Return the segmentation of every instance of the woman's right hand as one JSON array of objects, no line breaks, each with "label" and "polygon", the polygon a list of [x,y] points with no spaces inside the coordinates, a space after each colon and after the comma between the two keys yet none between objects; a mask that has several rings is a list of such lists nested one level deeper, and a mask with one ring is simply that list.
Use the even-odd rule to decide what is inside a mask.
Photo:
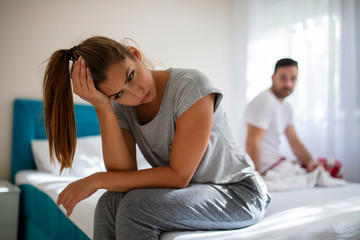
[{"label": "woman's right hand", "polygon": [[111,106],[111,102],[109,98],[104,94],[95,88],[94,82],[90,71],[88,67],[86,67],[86,63],[84,59],[80,56],[78,60],[74,64],[73,68],[72,75],[73,92],[81,98],[86,101],[92,104],[95,108],[99,107],[101,108]]}]

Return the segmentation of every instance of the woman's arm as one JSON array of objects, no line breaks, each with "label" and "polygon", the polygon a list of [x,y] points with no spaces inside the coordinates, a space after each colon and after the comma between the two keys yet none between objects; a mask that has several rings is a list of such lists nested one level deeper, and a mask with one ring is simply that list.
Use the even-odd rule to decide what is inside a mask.
[{"label": "woman's arm", "polygon": [[109,98],[95,88],[91,73],[87,67],[85,62],[81,57],[74,64],[72,75],[73,91],[76,94],[93,105],[96,111],[98,116],[102,141],[104,163],[108,171],[117,171],[136,170],[135,143],[133,138],[130,132],[125,130],[121,130],[116,117]]},{"label": "woman's arm", "polygon": [[125,129],[121,129],[118,122],[113,109],[112,108],[106,109],[97,109],[95,108],[98,116],[100,128],[102,142],[103,154],[104,161],[107,171],[128,171],[137,170],[135,142],[131,132]]},{"label": "woman's arm", "polygon": [[202,98],[191,107],[178,118],[176,124],[176,129],[170,155],[170,165],[166,167],[159,167],[136,171],[128,171],[104,172],[96,173],[78,181],[70,184],[59,196],[58,201],[58,205],[63,204],[69,216],[77,203],[93,194],[97,189],[105,189],[113,191],[126,192],[132,189],[139,188],[182,188],[187,186],[198,166],[206,150],[210,137],[211,132],[215,97],[213,93]]},{"label": "woman's arm", "polygon": [[214,107],[214,94],[203,97],[177,119],[175,132],[170,155],[170,165],[167,167],[159,167],[137,171],[116,172],[96,173],[93,177],[93,183],[97,189],[103,188],[108,190],[115,191],[125,192],[135,188],[183,188],[187,186],[195,172],[206,150],[209,140],[211,132]]}]

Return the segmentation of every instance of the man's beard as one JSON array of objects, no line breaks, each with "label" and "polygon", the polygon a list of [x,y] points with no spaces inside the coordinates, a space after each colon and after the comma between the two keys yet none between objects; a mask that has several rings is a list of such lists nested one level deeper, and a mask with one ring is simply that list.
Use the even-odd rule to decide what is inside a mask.
[{"label": "man's beard", "polygon": [[277,98],[283,99],[289,96],[293,91],[292,89],[285,87],[286,88],[281,88],[283,89],[273,91]]}]

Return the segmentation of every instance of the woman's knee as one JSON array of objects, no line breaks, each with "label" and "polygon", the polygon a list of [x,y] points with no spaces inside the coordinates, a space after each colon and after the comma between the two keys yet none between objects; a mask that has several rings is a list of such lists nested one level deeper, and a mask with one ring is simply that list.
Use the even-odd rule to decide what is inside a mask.
[{"label": "woman's knee", "polygon": [[125,237],[127,239],[135,233],[137,237],[134,239],[158,239],[160,232],[158,224],[162,225],[158,222],[163,220],[158,218],[157,217],[158,213],[154,210],[158,208],[154,204],[152,197],[148,195],[150,192],[143,189],[136,189],[128,192],[120,202],[116,216],[116,234],[117,238],[121,239]]},{"label": "woman's knee", "polygon": [[129,217],[133,218],[138,216],[142,216],[142,217],[148,213],[149,210],[150,212],[153,205],[153,201],[151,200],[151,196],[150,196],[146,193],[147,191],[143,189],[136,189],[127,193],[124,197],[119,205],[119,212],[118,214],[120,218]]},{"label": "woman's knee", "polygon": [[115,239],[115,225],[116,219],[115,219],[117,208],[121,199],[123,195],[122,193],[119,193],[107,191],[102,195],[98,201],[95,211],[94,224],[94,239]]},{"label": "woman's knee", "polygon": [[97,216],[107,214],[111,214],[115,215],[120,202],[124,194],[119,192],[106,191],[99,199],[96,206],[95,213],[95,219],[96,217]]}]

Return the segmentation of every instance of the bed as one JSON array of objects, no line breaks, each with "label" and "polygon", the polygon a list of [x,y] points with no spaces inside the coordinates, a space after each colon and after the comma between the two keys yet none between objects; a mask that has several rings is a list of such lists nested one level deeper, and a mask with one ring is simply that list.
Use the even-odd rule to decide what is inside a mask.
[{"label": "bed", "polygon": [[[46,139],[43,121],[41,100],[15,99],[14,104],[11,181],[17,184],[21,189],[19,239],[37,239],[41,240],[60,239],[70,239],[83,240],[92,238],[94,209],[97,201],[105,190],[99,190],[89,198],[79,203],[75,208],[69,219],[64,215],[64,209],[55,204],[58,195],[65,186],[79,177],[71,175],[62,176],[52,173],[40,171],[35,163],[31,143],[35,140]],[[340,187],[301,189],[297,190],[276,192],[271,193],[273,200],[263,220],[258,224],[247,228],[225,231],[218,231],[168,232],[161,235],[161,240],[204,239],[336,239],[360,239],[360,184],[350,183]],[[98,137],[100,132],[95,111],[90,105],[75,105],[75,111],[77,127],[77,134],[79,139],[87,136]],[[139,159],[139,164],[143,164],[143,160]],[[146,164],[141,167],[146,168]]]}]

